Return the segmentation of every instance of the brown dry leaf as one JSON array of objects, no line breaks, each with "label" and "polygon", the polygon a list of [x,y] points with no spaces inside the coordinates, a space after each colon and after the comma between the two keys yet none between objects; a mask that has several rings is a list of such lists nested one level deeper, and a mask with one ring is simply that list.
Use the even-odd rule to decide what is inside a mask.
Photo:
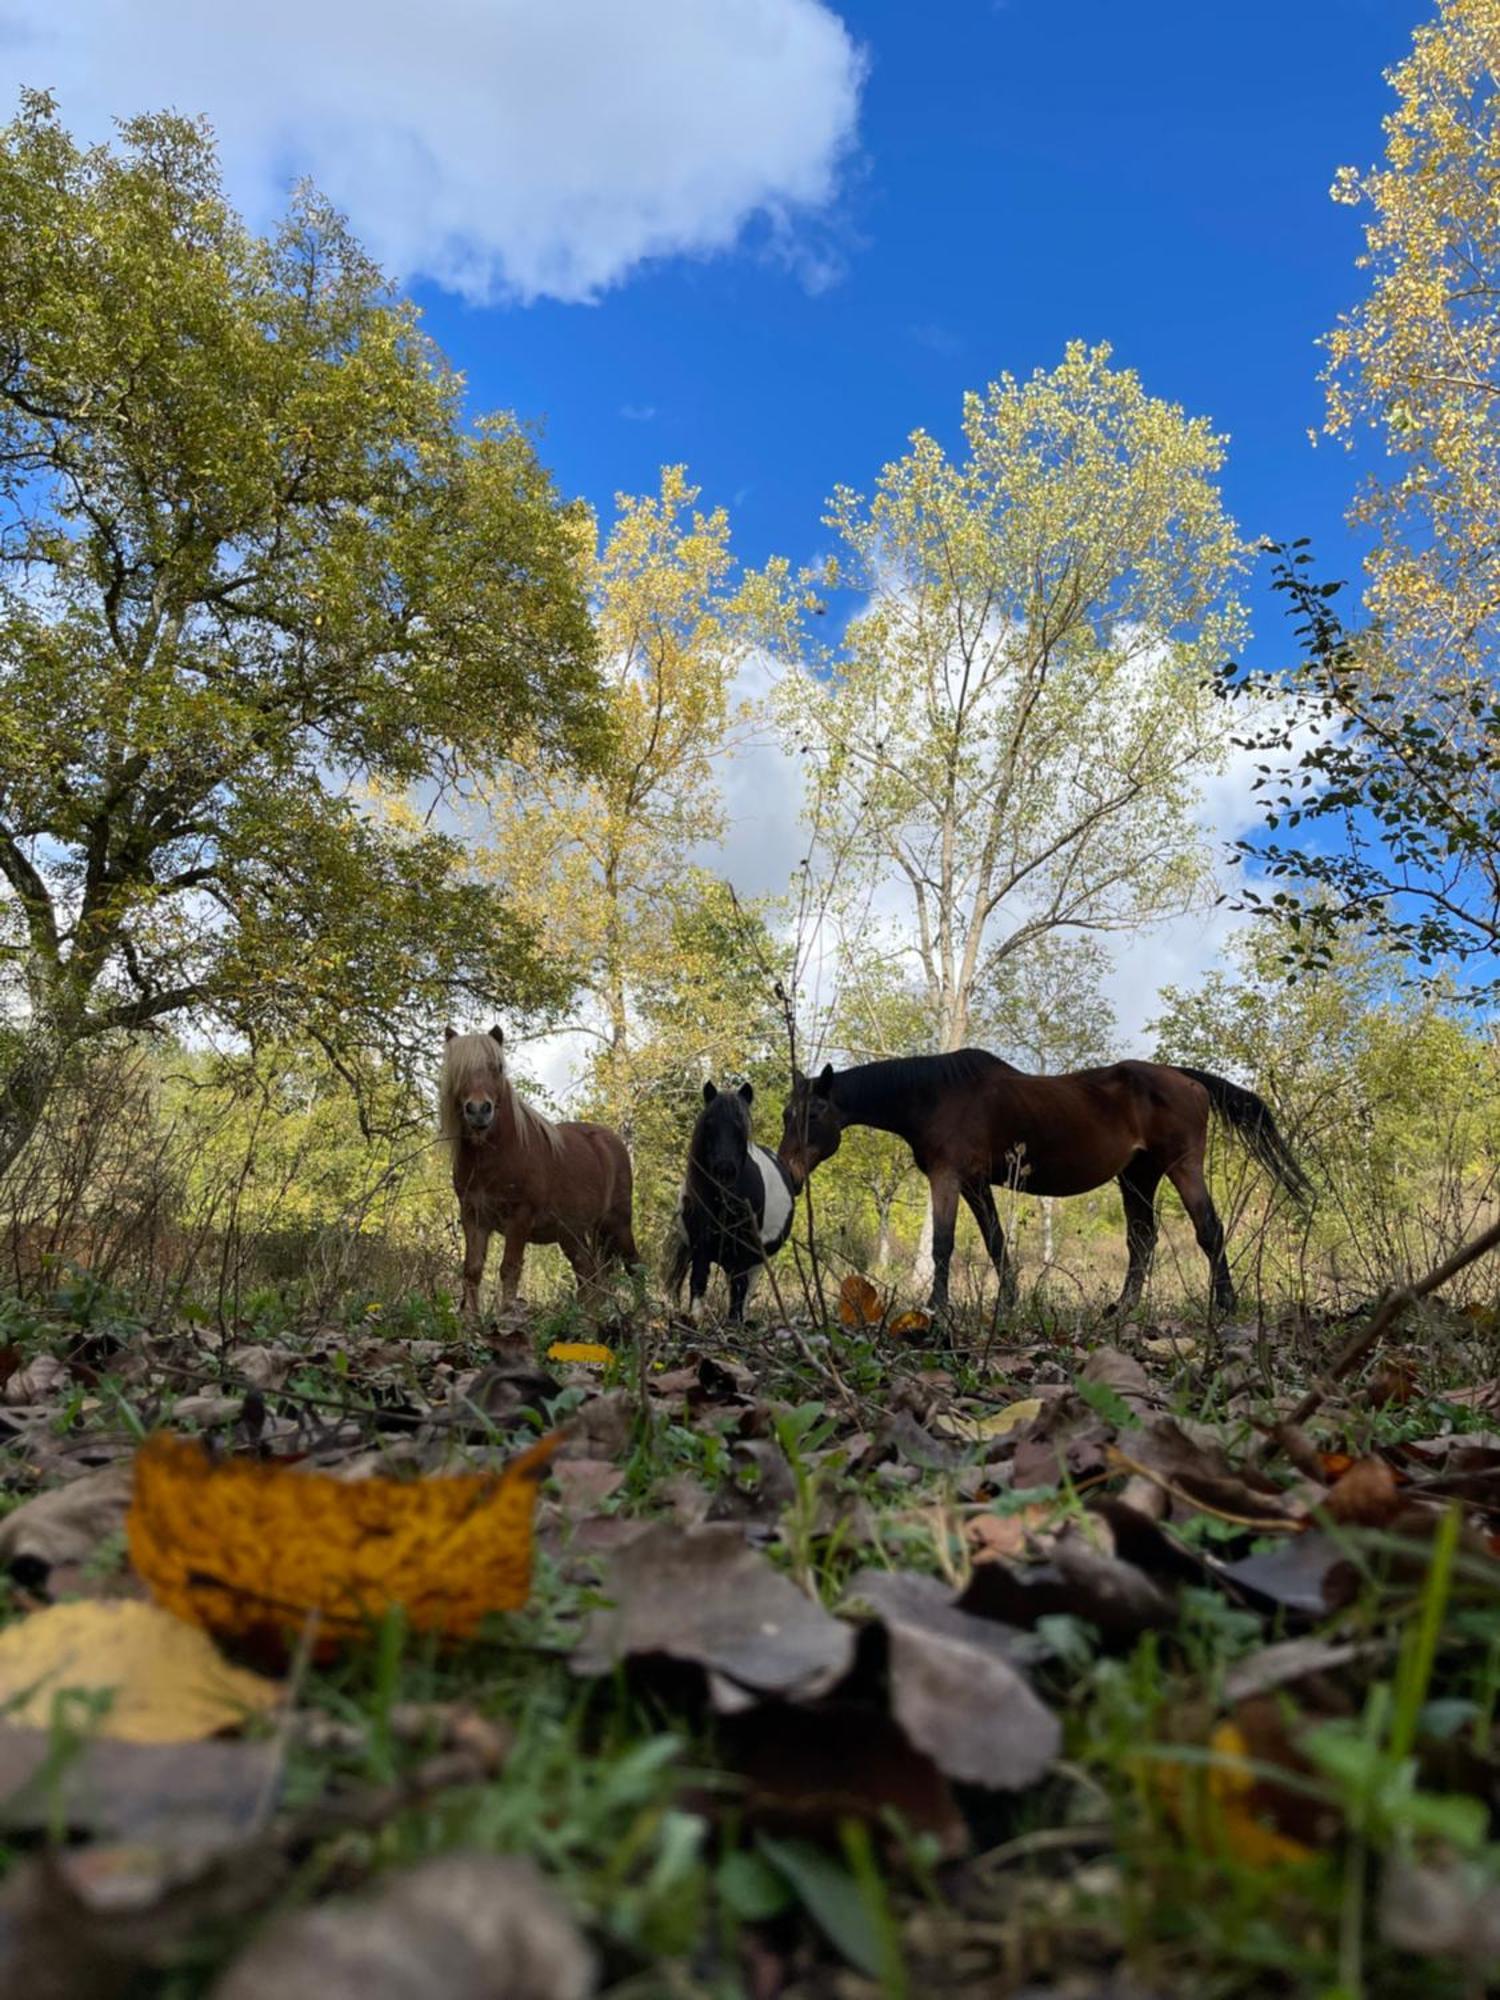
[{"label": "brown dry leaf", "polygon": [[1481,1990],[1481,1980],[1489,1974],[1486,1990],[1493,1990],[1494,1969],[1500,1962],[1500,1887],[1482,1860],[1448,1854],[1426,1863],[1399,1855],[1386,1865],[1380,1889],[1380,1929],[1385,1940],[1404,1952],[1462,1959],[1473,1976],[1473,1992]]},{"label": "brown dry leaf", "polygon": [[1055,1517],[1056,1509],[1047,1503],[1030,1503],[1016,1511],[1003,1515],[985,1512],[971,1517],[964,1527],[974,1564],[1017,1558],[1025,1553],[1034,1534],[1045,1529]]},{"label": "brown dry leaf", "polygon": [[0,1521],[0,1563],[29,1586],[41,1580],[41,1573],[58,1565],[87,1561],[106,1540],[123,1530],[132,1487],[132,1467],[125,1460],[38,1494]]},{"label": "brown dry leaf", "polygon": [[903,1312],[894,1317],[887,1328],[887,1332],[896,1338],[917,1338],[929,1332],[934,1324],[931,1313],[918,1309],[912,1309]]},{"label": "brown dry leaf", "polygon": [[1323,1504],[1328,1518],[1343,1525],[1377,1528],[1388,1526],[1402,1508],[1403,1502],[1397,1478],[1391,1467],[1382,1458],[1368,1457],[1355,1462],[1336,1480]]},{"label": "brown dry leaf", "polygon": [[1133,1408],[1144,1409],[1159,1405],[1162,1399],[1153,1390],[1144,1370],[1139,1362],[1115,1348],[1107,1346],[1094,1350],[1078,1375],[1081,1381],[1105,1386],[1111,1389]]},{"label": "brown dry leaf", "polygon": [[726,1802],[752,1826],[783,1834],[836,1837],[840,1821],[853,1817],[881,1827],[893,1808],[909,1830],[934,1835],[945,1858],[963,1854],[969,1845],[967,1826],[947,1781],[931,1759],[916,1748],[883,1708],[835,1698],[804,1709],[784,1703],[764,1703],[732,1716],[719,1727],[730,1765],[745,1779],[745,1795]]},{"label": "brown dry leaf", "polygon": [[1349,1604],[1359,1593],[1359,1571],[1336,1540],[1318,1530],[1309,1530],[1265,1553],[1255,1554],[1227,1564],[1214,1564],[1215,1573],[1252,1597],[1312,1619],[1321,1619]]},{"label": "brown dry leaf", "polygon": [[660,1655],[691,1662],[758,1693],[810,1696],[826,1691],[847,1672],[854,1654],[854,1635],[746,1545],[738,1527],[713,1523],[689,1531],[662,1521],[615,1554],[605,1583],[614,1607],[595,1612],[572,1662],[576,1673],[603,1674],[627,1658]]},{"label": "brown dry leaf", "polygon": [[112,1698],[97,1728],[102,1735],[138,1743],[185,1742],[211,1736],[275,1705],[282,1693],[279,1684],[225,1663],[203,1631],[155,1605],[85,1601],[47,1607],[0,1631],[0,1703],[11,1721],[44,1730],[50,1728],[57,1699],[64,1691]]},{"label": "brown dry leaf", "polygon": [[841,1326],[851,1330],[871,1325],[878,1325],[883,1317],[883,1307],[879,1291],[866,1277],[851,1273],[842,1280],[839,1293],[838,1316]]},{"label": "brown dry leaf", "polygon": [[945,1413],[934,1420],[934,1429],[943,1435],[971,1442],[983,1441],[1008,1435],[1011,1431],[1037,1418],[1043,1410],[1044,1400],[1038,1396],[1016,1401],[984,1418],[973,1418],[954,1413]]},{"label": "brown dry leaf", "polygon": [[1186,1360],[1195,1358],[1200,1350],[1200,1342],[1191,1336],[1178,1335],[1149,1338],[1142,1342],[1142,1351],[1156,1358]]},{"label": "brown dry leaf", "polygon": [[1061,1730],[1057,1719],[1034,1692],[1015,1663],[1036,1650],[1024,1634],[958,1609],[947,1586],[929,1576],[869,1570],[855,1576],[849,1594],[870,1604],[887,1633],[893,1713],[909,1739],[953,1779],[1007,1792],[1027,1788],[1046,1773],[1061,1746]]},{"label": "brown dry leaf", "polygon": [[94,1837],[146,1839],[158,1833],[218,1845],[248,1836],[278,1798],[284,1752],[280,1743],[206,1740],[172,1743],[92,1739],[78,1744],[66,1759],[57,1760],[55,1738],[50,1730],[0,1725],[0,1824],[12,1831],[49,1834],[55,1826]]},{"label": "brown dry leaf", "polygon": [[160,1603],[211,1630],[248,1639],[297,1635],[313,1611],[319,1615],[319,1644],[363,1634],[393,1606],[401,1604],[412,1627],[456,1640],[471,1637],[488,1614],[523,1606],[530,1588],[532,1525],[538,1483],[560,1440],[556,1433],[542,1438],[493,1476],[477,1474],[403,1481],[377,1477],[351,1482],[267,1462],[233,1460],[214,1465],[198,1444],[163,1434],[148,1441],[136,1458],[135,1496],[127,1522],[131,1560]]},{"label": "brown dry leaf", "polygon": [[958,1605],[964,1611],[1030,1629],[1041,1617],[1063,1612],[1088,1620],[1112,1639],[1134,1639],[1147,1630],[1172,1630],[1178,1619],[1172,1598],[1133,1564],[1099,1553],[1075,1527],[1058,1536],[1050,1561],[1029,1566],[1001,1560],[976,1566]]},{"label": "brown dry leaf", "polygon": [[213,1989],[213,2000],[393,2000],[583,2000],[595,1990],[595,1970],[589,1949],[540,1871],[528,1859],[482,1854],[447,1854],[386,1878],[370,1894],[282,1917],[262,1932]]},{"label": "brown dry leaf", "polygon": [[626,1476],[623,1470],[603,1460],[588,1458],[558,1458],[550,1469],[558,1488],[563,1512],[569,1519],[577,1519],[592,1512],[622,1486]]}]

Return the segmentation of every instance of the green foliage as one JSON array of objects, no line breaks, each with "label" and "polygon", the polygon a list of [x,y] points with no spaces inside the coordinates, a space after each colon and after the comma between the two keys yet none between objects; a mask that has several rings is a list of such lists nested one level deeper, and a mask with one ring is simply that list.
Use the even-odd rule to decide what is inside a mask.
[{"label": "green foliage", "polygon": [[597,757],[605,739],[577,533],[519,427],[501,417],[464,432],[460,383],[327,206],[305,189],[269,240],[250,235],[224,202],[206,132],[173,116],[128,121],[117,150],[76,148],[44,96],[30,96],[0,139],[0,228],[9,247],[0,276],[0,761],[0,967],[23,995],[30,1024],[0,1075],[0,1165],[32,1128],[63,1053],[79,1040],[189,1012],[256,1036],[309,1033],[354,1077],[375,1048],[409,1063],[429,1050],[434,1012],[454,994],[512,1006],[561,997],[562,983],[494,893],[462,879],[460,850],[439,832],[391,825],[359,797],[360,784],[397,788],[487,767],[524,731],[542,758]]}]

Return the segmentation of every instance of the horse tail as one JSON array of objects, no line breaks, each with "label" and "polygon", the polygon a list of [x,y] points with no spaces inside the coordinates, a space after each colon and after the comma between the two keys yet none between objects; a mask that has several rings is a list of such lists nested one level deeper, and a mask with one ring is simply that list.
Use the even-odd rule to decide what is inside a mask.
[{"label": "horse tail", "polygon": [[682,1286],[689,1272],[691,1261],[691,1249],[684,1218],[682,1202],[680,1197],[669,1232],[662,1265],[662,1280],[669,1296],[674,1302],[680,1297]]},{"label": "horse tail", "polygon": [[1269,1106],[1257,1093],[1213,1073],[1184,1065],[1174,1065],[1180,1072],[1198,1082],[1209,1094],[1212,1111],[1257,1160],[1286,1190],[1300,1207],[1307,1205],[1311,1192],[1310,1183],[1279,1129]]}]

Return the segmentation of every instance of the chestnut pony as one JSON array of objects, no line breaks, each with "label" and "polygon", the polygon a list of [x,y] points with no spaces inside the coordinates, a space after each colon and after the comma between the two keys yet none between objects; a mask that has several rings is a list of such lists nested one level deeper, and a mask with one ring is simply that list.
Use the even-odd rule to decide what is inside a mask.
[{"label": "chestnut pony", "polygon": [[624,1143],[612,1129],[594,1123],[550,1121],[519,1096],[505,1071],[502,1031],[497,1025],[486,1034],[447,1034],[439,1091],[440,1134],[452,1151],[453,1179],[464,1231],[463,1311],[475,1314],[491,1234],[498,1228],[505,1237],[500,1276],[502,1306],[513,1304],[518,1288],[527,1243],[559,1243],[584,1293],[611,1260],[630,1266],[639,1262],[632,1229],[632,1169]]},{"label": "chestnut pony", "polygon": [[1115,1178],[1123,1196],[1128,1254],[1127,1276],[1115,1313],[1134,1306],[1150,1268],[1158,1232],[1153,1198],[1164,1176],[1177,1189],[1210,1267],[1215,1310],[1232,1311],[1235,1298],[1220,1222],[1203,1176],[1207,1131],[1212,1113],[1300,1203],[1308,1187],[1266,1104],[1257,1094],[1202,1070],[1133,1061],[1056,1076],[1028,1075],[984,1050],[968,1049],[949,1054],[880,1061],[836,1073],[829,1064],[815,1080],[795,1071],[778,1155],[796,1187],[838,1148],[843,1130],[852,1123],[889,1131],[906,1140],[932,1191],[934,1277],[930,1306],[945,1308],[959,1198],[971,1209],[1006,1295],[1013,1284],[991,1186],[1000,1182],[1043,1197],[1088,1192]]}]

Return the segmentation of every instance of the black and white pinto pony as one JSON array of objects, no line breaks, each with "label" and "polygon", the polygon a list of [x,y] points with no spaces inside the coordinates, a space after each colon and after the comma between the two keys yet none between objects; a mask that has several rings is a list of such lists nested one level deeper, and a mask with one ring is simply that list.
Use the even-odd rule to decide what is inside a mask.
[{"label": "black and white pinto pony", "polygon": [[708,1080],[703,1087],[704,1104],[690,1139],[686,1175],[670,1237],[665,1283],[674,1302],[680,1295],[683,1279],[690,1274],[689,1309],[694,1319],[701,1313],[712,1264],[718,1264],[729,1280],[729,1319],[742,1320],[751,1279],[787,1239],[793,1218],[795,1195],[790,1176],[775,1155],[753,1141],[750,1112],[754,1089],[747,1081],[736,1091],[721,1092]]}]

